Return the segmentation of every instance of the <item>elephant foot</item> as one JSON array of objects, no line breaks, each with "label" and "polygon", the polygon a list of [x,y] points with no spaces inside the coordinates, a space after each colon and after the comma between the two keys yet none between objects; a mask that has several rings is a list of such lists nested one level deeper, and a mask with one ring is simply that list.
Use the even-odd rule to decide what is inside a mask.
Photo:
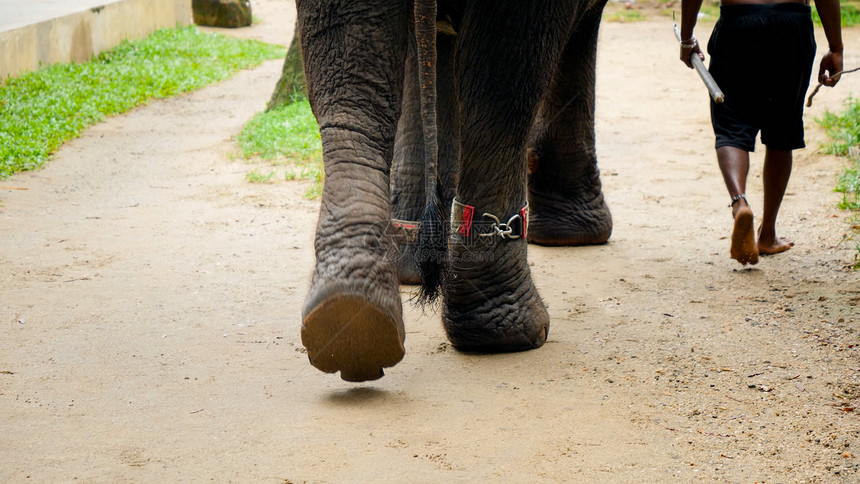
[{"label": "elephant foot", "polygon": [[344,381],[357,382],[380,379],[383,375],[383,368],[393,366],[401,360],[405,353],[404,343],[405,333],[400,310],[388,310],[369,300],[367,296],[356,291],[330,287],[326,289],[315,291],[316,295],[308,298],[301,331],[302,342],[306,349],[311,365],[325,372],[332,373],[339,371]]},{"label": "elephant foot", "polygon": [[565,246],[594,245],[606,243],[612,234],[612,219],[610,211],[601,192],[590,200],[585,202],[556,195],[548,196],[531,191],[529,194],[530,220],[528,231],[528,239],[530,243],[551,246]]},{"label": "elephant foot", "polygon": [[540,348],[547,340],[549,328],[549,316],[541,299],[538,297],[512,306],[499,300],[494,309],[477,315],[474,311],[446,303],[443,312],[443,324],[449,340],[454,347],[461,351],[468,351],[484,353],[496,353],[522,351]]},{"label": "elephant foot", "polygon": [[449,340],[458,350],[490,353],[520,351],[538,348],[545,343],[549,329],[549,314],[532,281],[526,259],[526,247],[525,240],[515,242],[499,241],[496,248],[485,251],[459,244],[451,244],[452,261],[444,296],[442,319]]}]

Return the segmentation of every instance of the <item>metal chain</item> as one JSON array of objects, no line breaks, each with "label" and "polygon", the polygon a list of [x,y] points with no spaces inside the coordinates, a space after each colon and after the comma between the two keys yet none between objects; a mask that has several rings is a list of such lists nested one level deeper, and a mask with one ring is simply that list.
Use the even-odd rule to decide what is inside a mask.
[{"label": "metal chain", "polygon": [[492,214],[488,213],[484,213],[483,216],[491,219],[494,221],[492,227],[493,232],[478,235],[481,237],[487,237],[498,236],[502,238],[515,239],[521,238],[521,235],[517,235],[513,234],[513,229],[512,224],[518,219],[523,219],[519,214],[514,215],[505,223],[501,222],[499,218]]}]

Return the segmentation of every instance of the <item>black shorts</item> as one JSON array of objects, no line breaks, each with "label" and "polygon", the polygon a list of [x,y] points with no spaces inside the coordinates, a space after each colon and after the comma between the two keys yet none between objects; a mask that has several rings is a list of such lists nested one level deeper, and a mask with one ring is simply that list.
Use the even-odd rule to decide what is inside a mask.
[{"label": "black shorts", "polygon": [[711,117],[716,139],[716,148],[730,146],[754,152],[756,135],[760,130],[762,144],[775,149],[791,150],[805,147],[802,114],[816,49],[810,6],[796,3],[781,3],[767,5],[745,4],[720,7],[720,17],[709,40],[707,50],[710,56],[709,70],[725,95],[725,103],[717,104],[711,101]]}]

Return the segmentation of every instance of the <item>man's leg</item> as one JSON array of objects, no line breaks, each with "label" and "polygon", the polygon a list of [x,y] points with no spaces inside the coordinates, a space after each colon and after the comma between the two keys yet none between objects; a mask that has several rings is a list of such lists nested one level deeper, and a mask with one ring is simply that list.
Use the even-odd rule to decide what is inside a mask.
[{"label": "man's leg", "polygon": [[786,251],[794,245],[790,240],[776,236],[775,227],[776,221],[780,206],[788,184],[792,168],[792,151],[772,149],[768,147],[766,151],[763,171],[764,201],[762,220],[759,230],[758,243],[758,251],[763,254],[773,254]]},{"label": "man's leg", "polygon": [[[744,265],[757,263],[759,251],[756,245],[753,229],[753,214],[745,198],[739,198],[732,205],[732,212],[734,219],[734,226],[732,234],[730,254],[732,258]],[[749,170],[749,152],[732,146],[722,146],[716,149],[719,166],[729,193],[733,200],[737,197],[746,193],[746,181]]]}]

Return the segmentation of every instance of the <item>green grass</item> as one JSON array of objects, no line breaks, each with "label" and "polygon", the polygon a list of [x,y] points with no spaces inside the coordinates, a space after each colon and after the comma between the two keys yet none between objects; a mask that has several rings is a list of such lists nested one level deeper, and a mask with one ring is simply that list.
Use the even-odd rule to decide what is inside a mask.
[{"label": "green grass", "polygon": [[[704,0],[700,9],[700,13],[705,14],[707,20],[711,21],[715,21],[719,18],[720,10],[719,11],[720,2],[712,0]],[[677,21],[680,26],[680,7],[677,10],[678,17]],[[707,42],[705,40],[705,45]]]},{"label": "green grass", "polygon": [[[860,8],[858,8],[858,4],[853,2],[843,2],[841,5],[842,26],[849,27],[860,24]],[[813,20],[816,26],[822,26],[821,21],[817,11],[814,7],[812,13]]]},{"label": "green grass", "polygon": [[306,98],[300,98],[294,102],[277,107],[269,111],[260,112],[251,119],[239,134],[238,139],[244,157],[257,157],[266,160],[271,160],[281,157],[286,157],[294,160],[307,161],[320,156],[321,148],[319,129],[308,102]]},{"label": "green grass", "polygon": [[843,194],[843,198],[838,207],[845,210],[860,211],[860,101],[850,98],[847,102],[848,107],[842,114],[838,115],[828,112],[818,121],[826,130],[832,141],[823,147],[825,152],[846,157],[846,163],[842,172],[838,175],[835,190]]},{"label": "green grass", "polygon": [[270,183],[277,173],[273,171],[267,174],[261,173],[257,168],[247,174],[247,178],[249,182],[254,183]]},{"label": "green grass", "polygon": [[860,211],[860,159],[855,157],[845,166],[844,170],[838,177],[835,191],[839,192],[843,194],[843,199],[839,204],[839,208],[846,210]]},{"label": "green grass", "polygon": [[230,76],[239,70],[256,66],[265,60],[285,57],[286,50],[281,46],[266,44],[257,41],[236,39],[217,34],[204,33],[193,27],[158,30],[143,40],[124,42],[84,63],[57,64],[14,78],[7,78],[5,84],[0,86],[0,180],[18,171],[40,168],[63,143],[76,137],[86,128],[109,116],[125,112],[154,98],[163,98],[197,89]]},{"label": "green grass", "polygon": [[837,177],[835,191],[842,193],[842,200],[838,203],[839,208],[853,212],[849,223],[850,229],[846,234],[845,243],[853,243],[858,253],[858,260],[854,267],[856,269],[860,268],[860,100],[849,98],[846,103],[847,107],[841,114],[826,112],[817,122],[825,128],[832,141],[822,147],[825,152],[846,157],[846,162],[843,170]]},{"label": "green grass", "polygon": [[[306,97],[299,96],[290,103],[279,106],[271,110],[258,113],[244,127],[237,138],[243,157],[250,160],[262,160],[285,166],[284,180],[310,180],[314,182],[305,194],[306,198],[317,198],[321,192],[324,176],[319,129]],[[252,180],[252,172],[247,175]]]},{"label": "green grass", "polygon": [[828,111],[817,121],[825,130],[832,141],[823,146],[825,153],[843,156],[850,156],[852,150],[860,145],[860,102],[852,98],[848,98],[846,102],[846,108],[841,114],[836,114]]},{"label": "green grass", "polygon": [[626,23],[642,21],[646,19],[646,15],[637,10],[627,10],[625,9],[612,13],[604,18],[605,21],[614,22]]}]

